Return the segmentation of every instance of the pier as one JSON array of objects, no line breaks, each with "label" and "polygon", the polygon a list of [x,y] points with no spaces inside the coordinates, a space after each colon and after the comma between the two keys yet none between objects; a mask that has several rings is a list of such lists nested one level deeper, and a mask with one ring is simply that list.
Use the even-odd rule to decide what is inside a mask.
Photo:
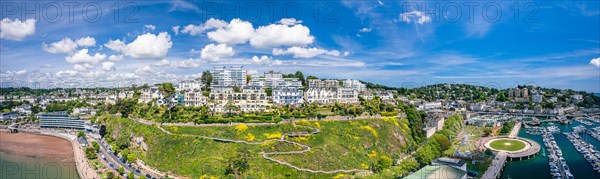
[{"label": "pier", "polygon": [[[539,152],[540,147],[538,143],[527,139],[517,138],[522,123],[518,122],[513,128],[508,136],[503,138],[508,138],[524,140],[528,146],[523,150],[515,152],[498,151],[492,163],[484,173],[481,177],[487,179],[492,179],[499,178],[503,169],[507,159],[511,159],[517,158],[521,159],[525,157],[529,158],[535,155]],[[485,143],[487,144],[493,138],[489,138]],[[490,146],[485,146],[488,147]]]},{"label": "pier", "polygon": [[[600,173],[600,154],[596,148],[592,145],[582,140],[580,136],[577,134],[580,132],[576,132],[566,133],[565,131],[564,135],[566,135],[568,140],[573,144],[578,152],[583,155],[586,160],[587,161],[592,165],[593,169]],[[587,132],[587,129],[583,129],[586,130]]]}]

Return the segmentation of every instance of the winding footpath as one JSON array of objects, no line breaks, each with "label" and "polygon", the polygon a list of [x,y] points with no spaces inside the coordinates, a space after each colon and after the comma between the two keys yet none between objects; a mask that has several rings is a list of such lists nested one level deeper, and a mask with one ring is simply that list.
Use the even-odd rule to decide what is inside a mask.
[{"label": "winding footpath", "polygon": [[[320,129],[302,125],[298,125],[312,130],[312,132],[289,132],[282,135],[280,139],[272,139],[266,140],[259,142],[250,142],[242,140],[227,139],[223,138],[213,137],[200,135],[186,134],[176,134],[169,131],[163,128],[160,124],[153,122],[137,118],[130,118],[137,122],[148,125],[156,125],[159,129],[165,133],[170,135],[174,135],[196,137],[213,140],[215,141],[235,143],[242,143],[250,145],[260,145],[269,142],[274,141],[279,142],[283,142],[300,146],[304,149],[303,150],[283,152],[263,152],[262,155],[263,158],[277,163],[279,164],[288,166],[297,170],[302,171],[313,173],[318,173],[329,174],[340,173],[363,172],[371,172],[363,169],[351,169],[345,170],[341,169],[337,170],[314,170],[300,167],[284,161],[276,159],[271,157],[273,155],[279,155],[300,154],[308,152],[312,149],[310,146],[285,139],[286,136],[291,137],[298,137],[309,136],[315,134],[320,133]],[[296,125],[295,122],[291,124]]]}]

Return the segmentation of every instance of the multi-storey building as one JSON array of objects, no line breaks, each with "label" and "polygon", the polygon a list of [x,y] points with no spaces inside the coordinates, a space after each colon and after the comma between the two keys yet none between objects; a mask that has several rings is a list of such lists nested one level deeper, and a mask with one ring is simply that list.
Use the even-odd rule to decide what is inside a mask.
[{"label": "multi-storey building", "polygon": [[367,89],[365,84],[364,84],[358,80],[352,79],[348,79],[343,81],[343,86],[347,88],[351,88],[354,89],[359,92],[365,91]]},{"label": "multi-storey building", "polygon": [[532,102],[537,103],[541,103],[543,100],[543,96],[538,94],[534,95],[532,95]]},{"label": "multi-storey building", "polygon": [[184,105],[187,106],[201,106],[207,104],[208,100],[208,98],[207,97],[203,95],[202,91],[196,90],[192,91],[190,91],[185,93],[184,96]]},{"label": "multi-storey building", "polygon": [[308,84],[308,88],[335,88],[339,86],[339,82],[336,80],[327,80],[313,79],[309,79],[307,83]]},{"label": "multi-storey building", "polygon": [[306,91],[305,96],[305,101],[309,103],[313,103],[314,102],[321,104],[326,104],[334,102],[336,95],[335,91],[329,89],[321,88],[310,88]]},{"label": "multi-storey building", "polygon": [[80,129],[84,129],[84,121],[78,118],[71,117],[69,116],[64,112],[55,112],[53,113],[47,113],[41,114],[37,117],[40,119],[40,127],[43,128],[61,128]]},{"label": "multi-storey building", "polygon": [[177,91],[185,91],[200,90],[203,86],[203,84],[199,81],[193,80],[189,80],[187,81],[183,81],[178,84]]},{"label": "multi-storey building", "polygon": [[273,99],[273,103],[276,105],[285,104],[289,104],[293,105],[300,104],[304,102],[303,95],[304,97],[302,89],[301,91],[298,87],[278,87],[273,89],[272,93]]},{"label": "multi-storey building", "polygon": [[358,98],[358,91],[352,88],[337,88],[336,91],[336,96],[335,101],[339,103],[350,104],[352,104],[359,103]]},{"label": "multi-storey building", "polygon": [[519,88],[512,88],[508,90],[508,94],[509,98],[527,98],[529,96],[528,89],[526,88],[521,89]]},{"label": "multi-storey building", "polygon": [[262,111],[266,111],[268,107],[272,106],[270,100],[265,92],[262,88],[258,87],[249,87],[241,88],[240,91],[236,91],[236,89],[229,87],[213,87],[210,94],[208,99],[210,100],[209,106],[213,111],[218,112],[229,112],[230,106],[234,106],[239,109],[239,111],[247,112]]},{"label": "multi-storey building", "polygon": [[283,78],[283,75],[279,72],[268,71],[264,73],[264,77],[256,78],[252,79],[248,85],[253,87],[266,88],[271,88],[272,90],[273,103],[277,105],[286,104],[293,104],[291,105],[299,104],[304,102],[303,97],[303,91],[299,88],[303,87],[301,81],[297,78]]},{"label": "multi-storey building", "polygon": [[159,99],[163,98],[163,94],[160,91],[158,87],[152,86],[154,87],[145,88],[141,89],[141,95],[138,101],[140,103],[147,103],[154,99]]},{"label": "multi-storey building", "polygon": [[226,69],[226,67],[222,66],[215,66],[211,72],[213,79],[211,86],[218,87],[231,87],[236,86],[241,88],[246,86],[247,73],[248,72],[243,69],[243,66],[233,66],[229,68],[231,69]]}]

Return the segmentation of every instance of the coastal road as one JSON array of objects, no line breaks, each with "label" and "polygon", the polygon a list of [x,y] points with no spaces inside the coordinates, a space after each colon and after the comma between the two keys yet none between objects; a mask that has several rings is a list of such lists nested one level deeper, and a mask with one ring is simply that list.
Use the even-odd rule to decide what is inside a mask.
[{"label": "coastal road", "polygon": [[105,156],[109,162],[114,164],[117,170],[119,166],[124,168],[125,169],[125,173],[134,172],[134,175],[138,177],[135,178],[142,176],[142,174],[140,173],[136,173],[134,169],[126,164],[117,159],[119,158],[111,152],[108,152],[108,146],[106,146],[106,143],[101,140],[100,141],[100,142],[97,141],[101,147],[100,148],[100,154]]}]

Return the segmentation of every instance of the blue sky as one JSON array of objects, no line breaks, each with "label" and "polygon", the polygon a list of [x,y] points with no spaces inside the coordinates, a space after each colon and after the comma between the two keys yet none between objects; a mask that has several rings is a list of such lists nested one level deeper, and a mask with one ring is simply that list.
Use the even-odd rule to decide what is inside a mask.
[{"label": "blue sky", "polygon": [[307,75],[329,78],[353,78],[396,87],[412,87],[437,83],[465,83],[504,88],[526,84],[600,92],[600,3],[596,1],[397,1],[359,0],[355,1],[153,1],[85,1],[2,2],[1,57],[0,71],[3,86],[25,86],[42,87],[65,86],[128,86],[132,84],[155,83],[167,81],[176,82],[197,77],[203,71],[219,65],[242,65],[256,75],[268,70],[277,70],[287,73],[302,71]]}]

